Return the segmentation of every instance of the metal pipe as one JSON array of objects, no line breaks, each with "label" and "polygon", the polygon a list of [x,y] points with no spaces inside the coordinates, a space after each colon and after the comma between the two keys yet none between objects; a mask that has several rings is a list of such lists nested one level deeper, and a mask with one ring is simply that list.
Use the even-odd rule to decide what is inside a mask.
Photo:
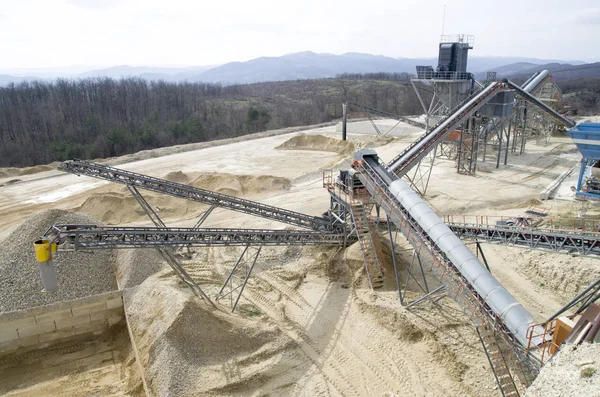
[{"label": "metal pipe", "polygon": [[533,76],[536,76],[534,77],[529,79],[523,87],[523,90],[530,93],[536,89],[550,74],[549,70],[544,70]]}]

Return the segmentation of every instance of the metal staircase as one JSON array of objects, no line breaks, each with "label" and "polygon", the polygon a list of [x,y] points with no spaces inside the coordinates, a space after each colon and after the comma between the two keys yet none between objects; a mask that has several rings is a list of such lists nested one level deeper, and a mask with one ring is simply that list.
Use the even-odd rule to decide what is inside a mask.
[{"label": "metal staircase", "polygon": [[376,226],[369,214],[371,197],[364,187],[363,189],[355,189],[350,196],[350,206],[356,234],[360,245],[368,280],[372,289],[381,288],[384,283],[384,278],[381,259],[381,247]]},{"label": "metal staircase", "polygon": [[477,332],[497,383],[501,392],[504,397],[516,397],[520,396],[519,392],[510,371],[510,368],[502,348],[502,343],[498,341],[494,328],[486,324],[483,325],[477,328]]}]

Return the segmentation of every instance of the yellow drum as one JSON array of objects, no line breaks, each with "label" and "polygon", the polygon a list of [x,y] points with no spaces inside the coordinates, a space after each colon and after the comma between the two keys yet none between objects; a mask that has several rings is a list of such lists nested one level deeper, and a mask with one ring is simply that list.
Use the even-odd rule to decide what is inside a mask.
[{"label": "yellow drum", "polygon": [[45,263],[51,260],[51,244],[46,240],[38,240],[34,242],[34,248],[37,261]]}]

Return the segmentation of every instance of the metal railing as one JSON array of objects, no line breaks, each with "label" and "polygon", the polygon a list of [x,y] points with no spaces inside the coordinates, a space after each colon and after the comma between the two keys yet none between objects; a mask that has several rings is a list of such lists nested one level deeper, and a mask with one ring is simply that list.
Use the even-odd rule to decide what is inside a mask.
[{"label": "metal railing", "polygon": [[472,74],[468,72],[445,71],[425,70],[417,70],[417,79],[424,80],[469,80],[472,78]]},{"label": "metal railing", "polygon": [[[548,322],[539,324],[535,324],[529,327],[527,331],[527,335],[529,342],[526,350],[526,354],[539,362],[539,366],[543,366],[559,349],[561,347],[552,341],[552,337],[556,328],[556,319]],[[531,340],[541,340],[541,344],[532,344]],[[542,332],[539,331],[541,328]]]},{"label": "metal railing", "polygon": [[495,227],[500,225],[515,228],[524,228],[548,232],[552,232],[570,234],[579,234],[583,233],[593,235],[600,235],[600,220],[580,218],[542,218],[522,216],[475,215],[467,214],[446,214],[441,216],[446,224],[452,224],[476,225],[488,227]]}]

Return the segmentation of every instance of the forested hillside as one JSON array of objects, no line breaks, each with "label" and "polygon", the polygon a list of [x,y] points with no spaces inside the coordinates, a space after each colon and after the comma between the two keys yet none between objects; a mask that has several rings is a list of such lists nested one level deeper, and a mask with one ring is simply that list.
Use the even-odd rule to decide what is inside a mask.
[{"label": "forested hillside", "polygon": [[578,114],[583,116],[588,115],[596,115],[600,113],[600,78],[594,79],[577,79],[561,82],[559,84],[563,92],[563,100],[570,105],[573,110]]},{"label": "forested hillside", "polygon": [[402,115],[421,113],[414,93],[408,82],[384,80],[365,80],[353,76],[348,78],[290,81],[224,86],[217,84],[151,82],[138,78],[116,80],[108,78],[73,80],[58,80],[52,83],[40,82],[27,82],[0,88],[0,166],[28,166],[75,158],[94,158],[115,156],[163,146],[233,137],[264,130],[326,122],[341,117],[341,104],[345,98],[390,112]]}]

